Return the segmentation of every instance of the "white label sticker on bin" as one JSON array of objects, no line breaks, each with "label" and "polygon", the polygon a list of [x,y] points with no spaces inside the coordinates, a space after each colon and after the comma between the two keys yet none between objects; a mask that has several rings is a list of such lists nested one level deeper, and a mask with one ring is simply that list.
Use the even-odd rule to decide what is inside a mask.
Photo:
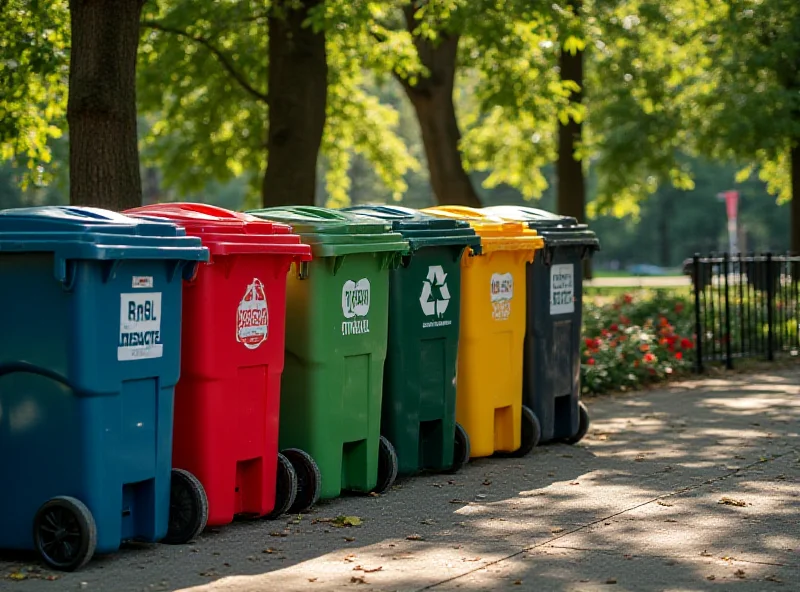
[{"label": "white label sticker on bin", "polygon": [[118,348],[118,361],[130,361],[163,357],[163,346],[160,330],[161,326],[162,298],[162,293],[158,292],[151,293],[121,293],[120,326],[120,334]]},{"label": "white label sticker on bin", "polygon": [[253,280],[247,287],[237,310],[237,320],[236,341],[241,343],[248,349],[253,350],[258,348],[268,337],[269,314],[265,290],[262,282],[257,278],[253,278]]},{"label": "white label sticker on bin", "polygon": [[132,281],[132,288],[153,288],[153,276],[133,276]]},{"label": "white label sticker on bin", "polygon": [[511,311],[511,302],[513,298],[514,286],[513,274],[509,273],[501,274],[493,273],[491,277],[491,292],[492,318],[497,321],[504,321],[509,318]]},{"label": "white label sticker on bin", "polygon": [[345,318],[350,320],[342,321],[342,335],[364,334],[369,332],[369,320],[365,318],[369,311],[370,305],[371,288],[369,280],[365,277],[356,282],[352,280],[347,280],[344,284],[342,290],[342,311]]},{"label": "white label sticker on bin", "polygon": [[561,264],[551,266],[550,279],[551,286],[550,293],[550,315],[570,313],[574,312],[575,307],[574,298],[574,264]]}]

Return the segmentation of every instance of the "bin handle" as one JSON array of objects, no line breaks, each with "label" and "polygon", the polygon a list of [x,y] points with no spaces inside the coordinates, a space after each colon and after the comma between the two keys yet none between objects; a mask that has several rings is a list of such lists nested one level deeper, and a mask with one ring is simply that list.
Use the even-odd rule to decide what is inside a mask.
[{"label": "bin handle", "polygon": [[28,362],[12,362],[10,363],[0,364],[0,378],[6,375],[16,373],[26,373],[38,375],[52,380],[74,390],[74,388],[67,379],[58,373],[35,365]]},{"label": "bin handle", "polygon": [[296,266],[297,278],[302,281],[308,279],[309,275],[309,261],[297,260],[292,263]]},{"label": "bin handle", "polygon": [[550,267],[553,261],[554,254],[554,250],[550,247],[546,247],[544,250],[543,259],[543,263],[546,267]]}]

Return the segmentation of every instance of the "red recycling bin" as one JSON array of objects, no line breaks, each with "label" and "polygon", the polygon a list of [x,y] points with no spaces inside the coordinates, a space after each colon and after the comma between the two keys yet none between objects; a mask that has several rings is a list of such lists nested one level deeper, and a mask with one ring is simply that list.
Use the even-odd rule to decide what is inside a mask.
[{"label": "red recycling bin", "polygon": [[[235,515],[263,516],[286,510],[293,503],[298,481],[291,466],[278,453],[279,408],[281,375],[284,364],[286,277],[292,263],[311,260],[311,251],[289,227],[213,206],[188,203],[164,203],[127,210],[126,215],[167,219],[185,228],[188,235],[200,237],[210,252],[210,260],[199,268],[196,277],[185,285],[183,305],[181,375],[175,391],[173,467],[189,471],[200,480],[209,498],[209,526],[231,523]],[[281,480],[281,468],[292,474]]]}]

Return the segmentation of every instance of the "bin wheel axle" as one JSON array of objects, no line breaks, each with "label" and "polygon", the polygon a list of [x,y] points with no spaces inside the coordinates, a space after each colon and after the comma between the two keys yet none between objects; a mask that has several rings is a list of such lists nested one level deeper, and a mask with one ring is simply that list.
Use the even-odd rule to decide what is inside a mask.
[{"label": "bin wheel axle", "polygon": [[395,449],[388,439],[380,435],[379,447],[378,470],[378,481],[376,486],[373,490],[374,493],[384,493],[393,485],[396,480],[399,468],[399,464]]},{"label": "bin wheel axle", "polygon": [[318,465],[308,453],[300,449],[290,448],[282,451],[283,455],[288,459],[297,475],[297,493],[294,502],[288,510],[292,514],[305,512],[316,504],[321,492],[322,477]]},{"label": "bin wheel axle", "polygon": [[94,554],[97,542],[97,529],[93,516],[84,503],[72,497],[61,496],[53,498],[40,507],[34,519],[33,534],[35,547],[44,562],[51,568],[63,571],[74,571],[86,565]]},{"label": "bin wheel axle", "polygon": [[292,505],[294,504],[298,489],[298,477],[292,464],[284,454],[278,453],[275,502],[273,510],[264,517],[271,519],[275,519],[287,512]]},{"label": "bin wheel axle", "polygon": [[471,451],[469,436],[461,424],[456,423],[455,427],[453,465],[445,472],[452,474],[457,472],[463,468],[469,462]]},{"label": "bin wheel axle", "polygon": [[207,496],[203,487],[199,480],[188,471],[181,469],[173,469],[171,475],[170,504],[168,532],[162,542],[169,544],[185,544],[192,540],[202,532],[207,525],[209,509]]},{"label": "bin wheel axle", "polygon": [[571,437],[564,440],[568,444],[576,444],[586,435],[590,426],[590,418],[588,410],[582,401],[578,404],[579,410],[579,425],[577,433]]}]

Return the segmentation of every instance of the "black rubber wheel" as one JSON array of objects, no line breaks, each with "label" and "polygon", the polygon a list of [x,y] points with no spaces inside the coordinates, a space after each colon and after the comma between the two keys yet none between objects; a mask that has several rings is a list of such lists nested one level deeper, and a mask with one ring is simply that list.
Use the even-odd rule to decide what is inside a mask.
[{"label": "black rubber wheel", "polygon": [[292,465],[297,476],[297,492],[293,503],[288,510],[291,514],[295,514],[307,511],[318,502],[321,491],[322,478],[320,470],[317,464],[309,454],[302,450],[293,448],[281,451]]},{"label": "black rubber wheel", "polygon": [[453,465],[444,472],[452,474],[461,470],[469,461],[471,452],[469,436],[464,428],[458,423],[455,424]]},{"label": "black rubber wheel", "polygon": [[86,565],[94,554],[97,543],[97,529],[95,521],[89,509],[80,501],[72,497],[61,496],[53,498],[42,505],[36,514],[33,524],[33,536],[35,548],[44,562],[51,568],[62,571],[75,571]]},{"label": "black rubber wheel", "polygon": [[168,532],[162,542],[169,544],[185,544],[192,540],[202,532],[207,524],[209,508],[207,496],[203,487],[199,480],[188,471],[181,469],[173,469],[171,475],[170,506]]},{"label": "black rubber wheel", "polygon": [[541,427],[538,419],[529,407],[522,405],[521,447],[507,456],[514,458],[520,458],[525,456],[530,453],[539,442],[541,435]]},{"label": "black rubber wheel", "polygon": [[374,493],[385,493],[394,483],[398,475],[399,464],[395,449],[391,443],[384,436],[380,436],[379,447],[378,472],[378,481],[376,486],[373,490]]},{"label": "black rubber wheel", "polygon": [[275,504],[273,510],[264,517],[268,519],[275,519],[286,513],[295,501],[298,489],[298,477],[292,464],[284,454],[278,453]]},{"label": "black rubber wheel", "polygon": [[569,438],[565,439],[565,442],[569,444],[575,444],[584,438],[587,433],[590,426],[590,418],[588,410],[582,401],[579,404],[579,426],[576,434]]}]

